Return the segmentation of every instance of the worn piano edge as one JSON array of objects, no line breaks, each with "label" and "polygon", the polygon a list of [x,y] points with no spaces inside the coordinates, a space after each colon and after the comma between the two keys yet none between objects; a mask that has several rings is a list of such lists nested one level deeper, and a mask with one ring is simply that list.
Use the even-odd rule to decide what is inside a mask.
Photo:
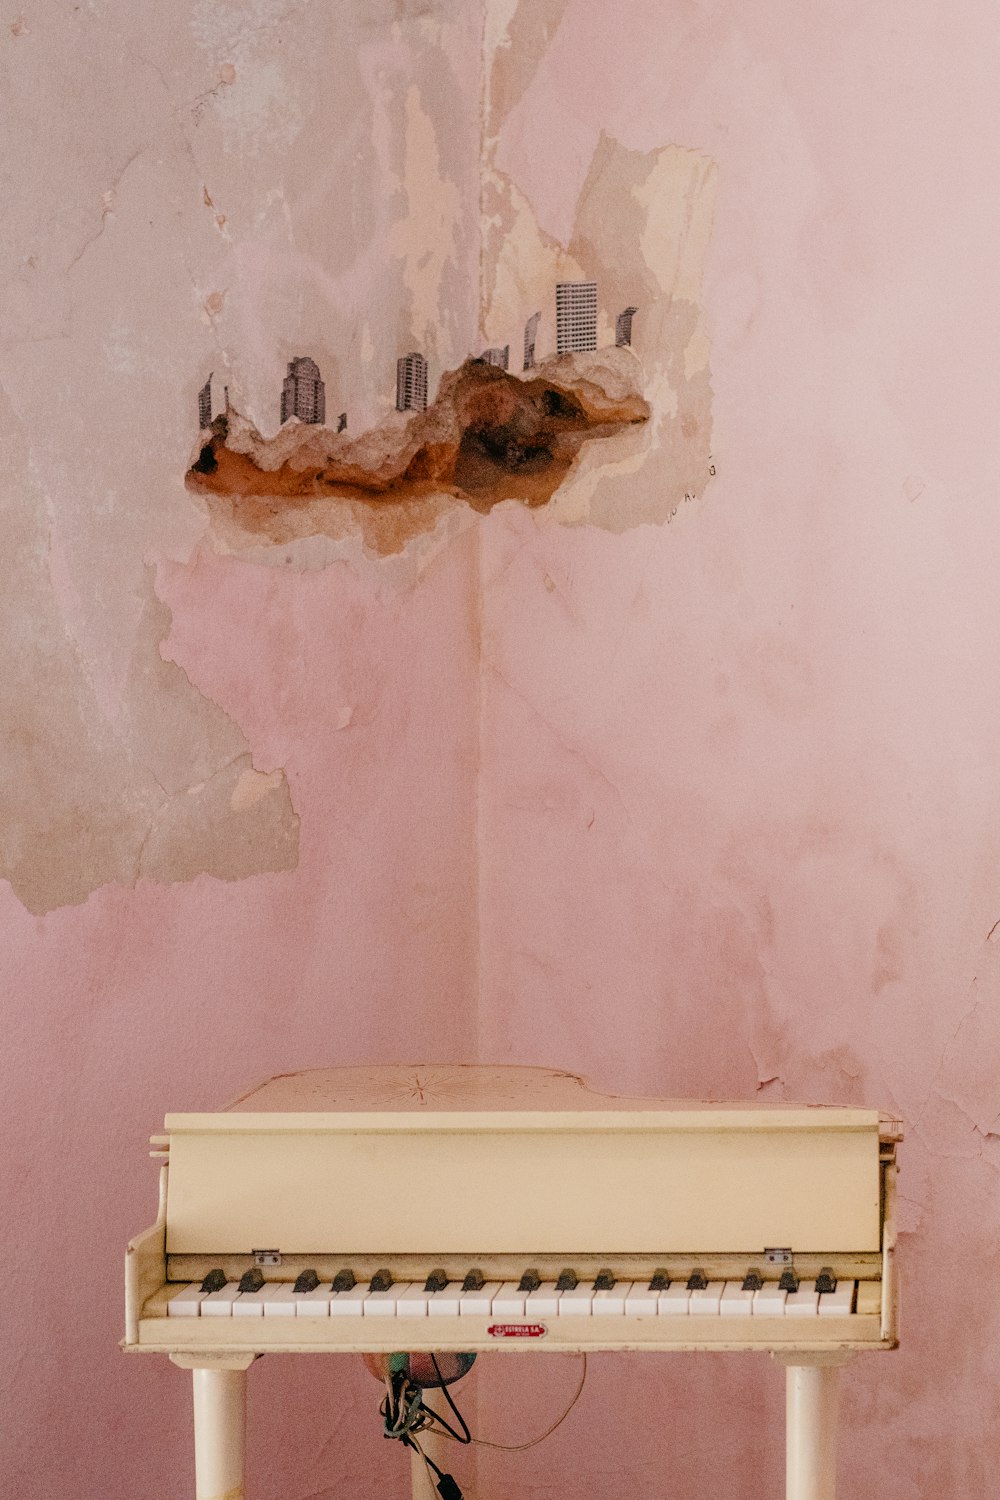
[{"label": "worn piano edge", "polygon": [[675,1320],[634,1317],[560,1317],[537,1320],[546,1333],[533,1337],[493,1338],[487,1331],[491,1323],[533,1323],[527,1319],[497,1320],[477,1317],[399,1318],[380,1320],[362,1317],[296,1320],[295,1335],[290,1338],[279,1320],[255,1320],[252,1333],[244,1321],[210,1320],[156,1317],[139,1320],[139,1343],[123,1345],[131,1352],[178,1352],[190,1354],[339,1353],[410,1351],[519,1352],[641,1351],[657,1352],[769,1350],[777,1348],[789,1352],[857,1351],[885,1348],[880,1336],[880,1317],[876,1314],[824,1319],[824,1338],[804,1337],[800,1326],[784,1317],[741,1319],[737,1330],[729,1320],[691,1315]]},{"label": "worn piano edge", "polygon": [[166,1135],[149,1136],[156,1155],[161,1153],[172,1135],[255,1135],[264,1132],[271,1136],[320,1132],[346,1134],[397,1134],[403,1127],[410,1133],[514,1134],[601,1131],[615,1134],[666,1133],[709,1133],[734,1126],[749,1132],[784,1134],[805,1129],[836,1133],[868,1132],[877,1124],[883,1141],[896,1140],[896,1123],[875,1110],[838,1106],[787,1106],[767,1112],[744,1105],[704,1105],[688,1108],[635,1110],[632,1114],[614,1110],[435,1111],[431,1113],[374,1111],[314,1112],[172,1113],[165,1116]]},{"label": "worn piano edge", "polygon": [[880,1319],[881,1323],[881,1337],[886,1347],[893,1348],[898,1347],[898,1288],[895,1269],[896,1227],[896,1178],[898,1170],[894,1153],[882,1159],[883,1231]]},{"label": "worn piano edge", "polygon": [[138,1343],[140,1315],[145,1304],[163,1286],[166,1269],[166,1225],[168,1168],[166,1162],[160,1167],[158,1210],[156,1222],[128,1243],[125,1258],[126,1319],[126,1346]]}]

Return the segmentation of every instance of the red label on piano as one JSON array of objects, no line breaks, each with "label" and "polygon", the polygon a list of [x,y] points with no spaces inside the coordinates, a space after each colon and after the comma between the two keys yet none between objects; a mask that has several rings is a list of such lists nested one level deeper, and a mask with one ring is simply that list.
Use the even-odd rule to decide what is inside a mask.
[{"label": "red label on piano", "polygon": [[539,1323],[499,1323],[489,1325],[487,1331],[490,1336],[496,1338],[539,1338],[545,1336],[547,1329],[546,1325]]}]

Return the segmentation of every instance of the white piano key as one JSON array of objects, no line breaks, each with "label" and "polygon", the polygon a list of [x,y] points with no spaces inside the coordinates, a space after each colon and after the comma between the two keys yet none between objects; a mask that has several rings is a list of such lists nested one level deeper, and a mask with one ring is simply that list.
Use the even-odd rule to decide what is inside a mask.
[{"label": "white piano key", "polygon": [[785,1304],[788,1293],[780,1289],[776,1283],[766,1283],[764,1287],[754,1293],[753,1316],[784,1316]]},{"label": "white piano key", "polygon": [[364,1298],[362,1306],[363,1315],[367,1317],[395,1317],[397,1313],[397,1302],[400,1294],[407,1284],[396,1284],[384,1291],[369,1291]]},{"label": "white piano key", "polygon": [[218,1291],[210,1293],[204,1297],[201,1306],[201,1316],[231,1316],[233,1304],[240,1295],[238,1282],[230,1282]]},{"label": "white piano key", "polygon": [[328,1316],[331,1297],[335,1294],[331,1292],[329,1285],[321,1285],[310,1291],[293,1294],[297,1316]]},{"label": "white piano key", "polygon": [[336,1293],[331,1292],[330,1299],[330,1316],[363,1316],[364,1302],[369,1294],[367,1284],[359,1283],[349,1290]]},{"label": "white piano key", "polygon": [[581,1282],[574,1288],[563,1291],[560,1297],[559,1306],[559,1316],[571,1315],[576,1316],[592,1316],[594,1295],[592,1283],[585,1283]]},{"label": "white piano key", "polygon": [[625,1316],[656,1316],[658,1311],[660,1292],[656,1290],[650,1290],[648,1282],[641,1282],[637,1281],[629,1286],[625,1303]]},{"label": "white piano key", "polygon": [[233,1316],[245,1317],[250,1316],[263,1316],[264,1305],[275,1289],[275,1284],[267,1284],[255,1292],[241,1293],[233,1304]]},{"label": "white piano key", "polygon": [[524,1315],[526,1293],[518,1290],[518,1282],[510,1281],[503,1283],[493,1300],[492,1309],[492,1315],[496,1317],[515,1317]]},{"label": "white piano key", "polygon": [[814,1287],[803,1283],[797,1292],[787,1294],[785,1306],[785,1316],[816,1316],[818,1310],[819,1294],[815,1292]]},{"label": "white piano key", "polygon": [[604,1316],[615,1315],[624,1316],[626,1308],[626,1299],[634,1283],[622,1281],[617,1283],[614,1288],[595,1291],[593,1299],[593,1316]]},{"label": "white piano key", "polygon": [[660,1316],[688,1315],[691,1292],[682,1280],[659,1292],[658,1312]]},{"label": "white piano key", "polygon": [[461,1281],[455,1280],[439,1291],[430,1294],[428,1306],[428,1315],[432,1317],[443,1316],[458,1316],[460,1312],[461,1288]]},{"label": "white piano key", "polygon": [[272,1283],[270,1287],[270,1294],[263,1302],[263,1313],[265,1317],[273,1317],[277,1316],[294,1317],[297,1311],[296,1303],[300,1295],[293,1292],[294,1283],[290,1282]]},{"label": "white piano key", "polygon": [[397,1316],[426,1317],[429,1299],[432,1294],[425,1291],[423,1282],[409,1283],[402,1289],[397,1299]]},{"label": "white piano key", "polygon": [[703,1315],[719,1316],[721,1299],[725,1283],[721,1281],[712,1281],[704,1288],[692,1289],[690,1296],[689,1310],[690,1316]]},{"label": "white piano key", "polygon": [[743,1290],[742,1281],[726,1281],[719,1307],[720,1315],[725,1317],[734,1316],[752,1316],[753,1302],[755,1294],[753,1290]]},{"label": "white piano key", "polygon": [[525,1299],[525,1315],[531,1317],[545,1318],[558,1316],[560,1298],[563,1294],[556,1290],[555,1281],[543,1282],[539,1287],[527,1295]]},{"label": "white piano key", "polygon": [[169,1300],[167,1310],[168,1316],[199,1316],[201,1304],[206,1294],[201,1289],[201,1282],[188,1285],[175,1291]]},{"label": "white piano key", "polygon": [[855,1284],[853,1280],[839,1280],[835,1292],[819,1294],[818,1316],[846,1316],[851,1314],[854,1300]]},{"label": "white piano key", "polygon": [[502,1283],[498,1282],[489,1282],[477,1291],[461,1291],[459,1302],[459,1315],[491,1317],[494,1298],[499,1294]]}]

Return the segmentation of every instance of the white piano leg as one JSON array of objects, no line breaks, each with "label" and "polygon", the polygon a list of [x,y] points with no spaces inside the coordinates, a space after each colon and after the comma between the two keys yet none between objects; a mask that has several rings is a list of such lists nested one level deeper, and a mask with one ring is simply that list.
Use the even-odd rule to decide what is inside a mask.
[{"label": "white piano leg", "polygon": [[251,1362],[249,1358],[203,1362],[193,1358],[184,1365],[192,1370],[193,1384],[196,1500],[245,1500],[246,1369]]},{"label": "white piano leg", "polygon": [[786,1367],[786,1500],[835,1500],[839,1366],[852,1356],[837,1351],[828,1353],[776,1355]]},{"label": "white piano leg", "polygon": [[[421,1456],[411,1449],[411,1484],[412,1500],[440,1500],[436,1485],[437,1476],[428,1467]],[[449,1457],[456,1451],[456,1445],[443,1436],[429,1436],[425,1430],[416,1436],[424,1453],[444,1471],[450,1471]],[[425,1402],[432,1410],[436,1409],[437,1400],[443,1401],[438,1392],[433,1392],[436,1399],[431,1399],[431,1391],[424,1391]]]}]

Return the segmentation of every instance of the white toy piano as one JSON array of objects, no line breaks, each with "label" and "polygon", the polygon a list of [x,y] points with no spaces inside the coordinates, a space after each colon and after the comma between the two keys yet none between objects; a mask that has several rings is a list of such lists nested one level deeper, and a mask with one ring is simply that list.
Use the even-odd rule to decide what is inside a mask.
[{"label": "white toy piano", "polygon": [[129,1244],[126,1257],[126,1351],[163,1354],[194,1372],[196,1500],[237,1500],[244,1494],[245,1372],[262,1353],[487,1352],[523,1358],[533,1350],[626,1351],[760,1350],[787,1365],[787,1500],[834,1500],[837,1368],[857,1353],[895,1348],[894,1196],[899,1122],[864,1108],[721,1104],[602,1096],[571,1074],[521,1067],[404,1066],[328,1069],[274,1077],[220,1112],[169,1114],[152,1153],[163,1159],[157,1222]]}]

